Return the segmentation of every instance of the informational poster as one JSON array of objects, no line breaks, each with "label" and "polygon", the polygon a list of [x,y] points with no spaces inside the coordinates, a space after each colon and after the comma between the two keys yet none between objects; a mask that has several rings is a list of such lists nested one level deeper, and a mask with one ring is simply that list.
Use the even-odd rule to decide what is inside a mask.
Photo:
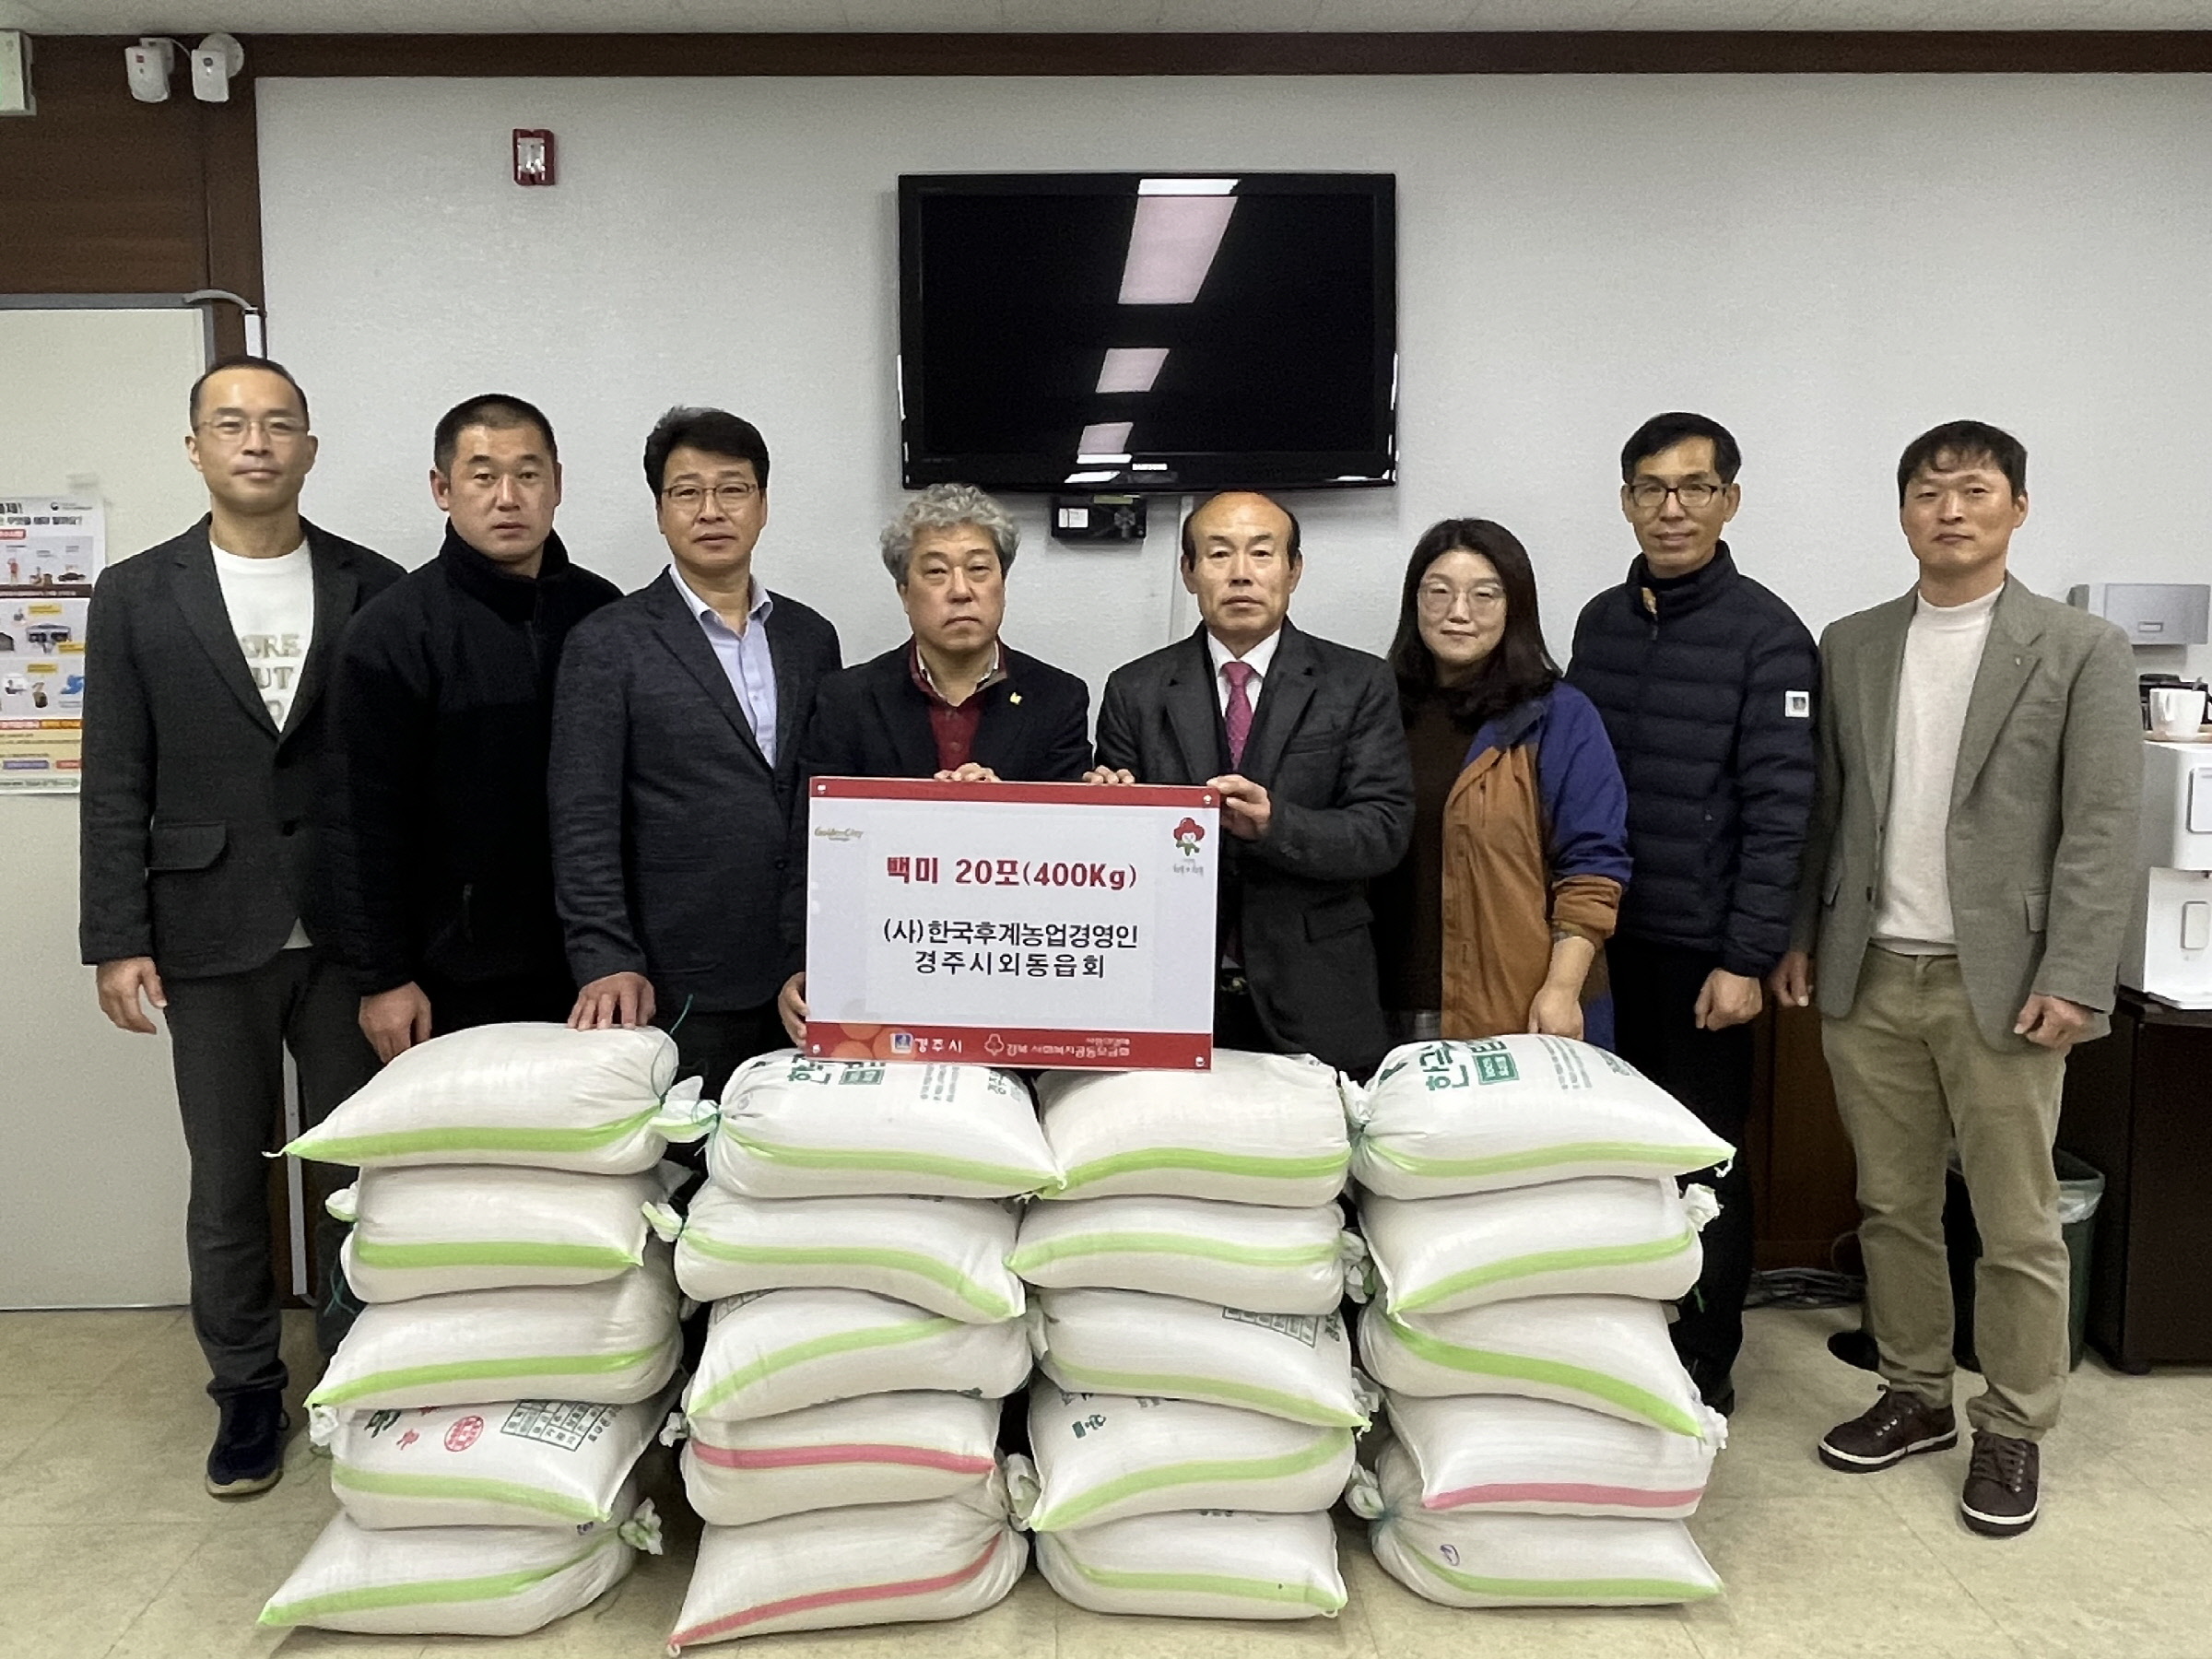
[{"label": "informational poster", "polygon": [[105,562],[104,509],[97,499],[0,491],[0,791],[76,792],[80,775],[86,628],[92,585]]},{"label": "informational poster", "polygon": [[806,1047],[813,1055],[1072,1069],[1204,1069],[1211,1065],[1219,796],[1205,788],[1066,784],[982,784],[820,778],[810,786]]}]

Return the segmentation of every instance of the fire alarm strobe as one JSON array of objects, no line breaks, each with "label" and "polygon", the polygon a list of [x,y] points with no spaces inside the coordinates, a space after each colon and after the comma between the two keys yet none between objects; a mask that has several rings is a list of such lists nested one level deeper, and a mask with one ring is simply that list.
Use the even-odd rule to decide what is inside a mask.
[{"label": "fire alarm strobe", "polygon": [[556,182],[555,136],[552,131],[541,129],[513,129],[512,134],[513,179],[519,186],[552,186]]}]

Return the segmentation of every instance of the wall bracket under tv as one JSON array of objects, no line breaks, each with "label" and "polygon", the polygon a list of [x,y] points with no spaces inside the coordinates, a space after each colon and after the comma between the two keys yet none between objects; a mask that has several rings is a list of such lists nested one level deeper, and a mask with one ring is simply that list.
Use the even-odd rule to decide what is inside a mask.
[{"label": "wall bracket under tv", "polygon": [[954,480],[1005,490],[1187,493],[1237,487],[1335,488],[1396,482],[1395,176],[1366,173],[1144,173],[904,175],[900,180],[901,477],[909,488]]}]

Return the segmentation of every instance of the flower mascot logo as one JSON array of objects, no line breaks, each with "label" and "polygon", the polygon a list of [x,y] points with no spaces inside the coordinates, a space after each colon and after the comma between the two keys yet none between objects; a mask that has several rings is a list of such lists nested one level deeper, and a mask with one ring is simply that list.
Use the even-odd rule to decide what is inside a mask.
[{"label": "flower mascot logo", "polygon": [[1191,818],[1187,817],[1175,827],[1172,832],[1178,850],[1185,856],[1195,856],[1206,832],[1203,827]]}]

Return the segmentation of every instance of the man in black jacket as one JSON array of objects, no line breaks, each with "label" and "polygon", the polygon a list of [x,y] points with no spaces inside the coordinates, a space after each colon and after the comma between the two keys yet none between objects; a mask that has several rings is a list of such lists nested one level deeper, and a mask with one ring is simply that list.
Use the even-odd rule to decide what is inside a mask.
[{"label": "man in black jacket", "polygon": [[492,1022],[565,1019],[575,997],[554,901],[546,789],[553,683],[566,637],[578,621],[620,595],[612,583],[571,563],[552,523],[562,488],[556,440],[547,417],[529,402],[496,393],[470,399],[442,416],[434,431],[430,494],[450,517],[440,553],[366,609],[346,637],[332,703],[344,765],[340,832],[325,836],[337,930],[331,946],[361,991],[360,1025],[383,1061],[434,1034]]},{"label": "man in black jacket", "polygon": [[643,465],[673,563],[658,580],[590,618],[569,641],[556,693],[550,778],[556,896],[578,994],[569,1022],[583,1029],[658,1021],[674,1030],[682,1065],[715,1096],[737,1064],[784,1041],[775,999],[798,961],[784,937],[782,911],[800,745],[820,680],[841,666],[836,629],[816,611],[758,582],[752,554],[768,520],[769,452],[752,423],[718,409],[673,408],[648,437]]},{"label": "man in black jacket", "polygon": [[[1603,714],[1628,788],[1631,876],[1608,953],[1620,1053],[1740,1148],[1749,1112],[1753,1058],[1750,1021],[1761,1011],[1760,980],[1786,952],[1814,784],[1813,718],[1818,664],[1812,637],[1784,601],[1740,572],[1720,534],[1739,507],[1739,448],[1724,427],[1700,415],[1670,412],[1649,419],[1623,447],[1621,507],[1642,548],[1624,584],[1594,597],[1578,618],[1568,677]],[[1740,1156],[1719,1171],[1695,1178],[1713,1185],[1723,1209],[1703,1231],[1704,1272],[1673,1327],[1676,1347],[1709,1405],[1729,1409],[1754,1243],[1747,1167]]]},{"label": "man in black jacket", "polygon": [[[265,1152],[280,1142],[286,1050],[297,1065],[303,1118],[314,1124],[374,1071],[374,1059],[355,1021],[355,996],[324,947],[332,929],[312,883],[315,808],[327,784],[324,692],[343,629],[360,606],[401,577],[398,565],[302,521],[298,498],[317,453],[304,395],[286,370],[262,358],[219,363],[192,387],[187,453],[208,485],[210,514],[183,535],[110,568],[95,587],[88,625],[81,810],[80,946],[105,1014],[121,1030],[154,1033],[146,1003],[166,1013],[191,1180],[186,1234],[194,1329],[209,1366],[221,1420],[206,1468],[208,1491],[228,1498],[267,1489],[281,1473],[286,1385]],[[347,1317],[320,1293],[317,1337],[327,1354],[344,1332]],[[311,1203],[334,1183],[327,1167],[311,1166]],[[332,1265],[333,1229],[322,1228],[324,1268]]]},{"label": "man in black jacket", "polygon": [[[1004,645],[1005,582],[1018,545],[1018,527],[1001,504],[973,486],[940,483],[918,494],[881,534],[881,549],[913,630],[907,642],[823,681],[801,753],[802,782],[818,776],[933,778],[959,782],[1080,782],[1090,763],[1088,688],[1080,678]],[[787,932],[803,940],[806,808],[802,802],[795,810],[786,916]],[[784,1027],[794,1044],[805,1044],[804,973],[787,982],[779,1002]]]},{"label": "man in black jacket", "polygon": [[1182,574],[1203,618],[1195,633],[1113,671],[1101,700],[1094,781],[1210,786],[1221,793],[1220,958],[1214,1038],[1221,1047],[1310,1053],[1361,1079],[1371,1072],[1390,1046],[1381,1005],[1365,883],[1396,866],[1411,839],[1414,785],[1394,678],[1382,659],[1302,632],[1287,617],[1303,564],[1296,517],[1265,495],[1227,491],[1199,503],[1182,527]]}]

